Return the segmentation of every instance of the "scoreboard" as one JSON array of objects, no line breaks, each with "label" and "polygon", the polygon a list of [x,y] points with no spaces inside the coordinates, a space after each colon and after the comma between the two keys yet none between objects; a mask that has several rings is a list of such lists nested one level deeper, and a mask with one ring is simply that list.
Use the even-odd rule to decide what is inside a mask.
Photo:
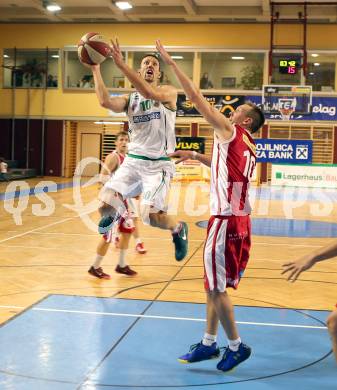
[{"label": "scoreboard", "polygon": [[299,64],[296,60],[292,59],[280,59],[279,62],[279,73],[284,74],[295,74],[297,73],[299,68]]}]

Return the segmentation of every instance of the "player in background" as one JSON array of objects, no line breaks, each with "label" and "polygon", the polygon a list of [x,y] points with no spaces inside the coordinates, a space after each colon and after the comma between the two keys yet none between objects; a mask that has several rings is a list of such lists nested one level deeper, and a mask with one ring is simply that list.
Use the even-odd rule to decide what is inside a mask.
[{"label": "player in background", "polygon": [[[283,270],[282,274],[287,274],[287,280],[291,282],[295,282],[298,278],[301,273],[309,269],[318,262],[330,259],[337,256],[337,242],[328,245],[300,258],[296,261],[290,262],[283,264]],[[327,325],[330,336],[331,336],[333,349],[336,361],[337,363],[337,310],[336,310],[330,314],[327,319]]]},{"label": "player in background", "polygon": [[101,209],[104,215],[98,227],[102,233],[121,215],[121,225],[126,229],[133,229],[123,204],[123,200],[142,193],[142,216],[144,221],[151,224],[151,226],[171,231],[172,236],[175,247],[175,258],[179,261],[185,258],[188,248],[188,228],[185,222],[179,222],[167,214],[166,199],[170,185],[170,181],[174,173],[174,165],[167,155],[175,150],[175,126],[177,91],[174,87],[168,85],[160,86],[159,81],[161,76],[160,63],[157,56],[153,53],[145,54],[143,58],[138,72],[132,69],[125,63],[117,41],[112,43],[112,56],[117,67],[124,73],[136,90],[129,95],[117,96],[110,96],[103,81],[99,65],[91,66],[94,78],[96,94],[101,105],[117,113],[126,112],[129,122],[129,129],[130,143],[128,147],[128,153],[122,166],[116,173],[104,186],[99,197],[105,203]]},{"label": "player in background", "polygon": [[208,223],[207,236],[204,248],[204,281],[207,298],[207,322],[206,331],[201,341],[191,347],[189,352],[178,359],[181,363],[192,363],[215,358],[221,355],[216,340],[219,320],[227,336],[228,344],[222,358],[217,365],[217,369],[227,372],[251,356],[251,348],[243,343],[240,338],[234,316],[234,312],[230,297],[227,293],[227,288],[237,288],[248,261],[251,242],[250,206],[248,197],[249,181],[252,176],[256,161],[255,146],[251,134],[259,130],[264,122],[264,117],[260,109],[252,103],[246,103],[240,106],[234,111],[229,119],[209,104],[200,91],[173,60],[158,39],[156,46],[163,59],[176,75],[187,96],[197,109],[214,129],[214,140],[212,157],[205,156],[195,152],[187,151],[176,151],[172,156],[180,157],[180,161],[190,158],[197,159],[211,168],[210,201],[211,216]]},{"label": "player in background", "polygon": [[[127,150],[127,146],[129,139],[127,132],[122,131],[117,134],[115,144],[116,150],[106,156],[104,163],[101,170],[101,183],[103,184],[113,176],[124,160]],[[135,223],[135,231],[131,233],[128,231],[126,232],[120,231],[119,248],[119,258],[118,263],[115,269],[117,273],[133,276],[138,273],[130,268],[127,262],[126,256],[131,234],[137,237],[136,246],[136,250],[140,253],[146,253],[144,245],[139,237],[138,223],[136,221],[136,215],[132,215]],[[107,252],[113,236],[113,228],[112,228],[102,236],[98,244],[95,257],[94,262],[88,271],[91,275],[101,279],[111,279],[110,275],[104,272],[101,266],[103,259]],[[129,199],[127,203],[131,213],[134,213],[131,203],[133,199]],[[115,228],[119,231],[119,227],[116,224]]]}]

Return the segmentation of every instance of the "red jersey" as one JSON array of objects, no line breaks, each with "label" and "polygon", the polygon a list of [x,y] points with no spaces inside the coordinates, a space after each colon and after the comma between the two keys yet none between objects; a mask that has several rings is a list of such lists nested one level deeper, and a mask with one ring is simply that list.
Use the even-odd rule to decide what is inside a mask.
[{"label": "red jersey", "polygon": [[211,171],[210,200],[210,211],[211,215],[227,216],[232,215],[247,215],[251,213],[251,208],[248,197],[249,182],[252,176],[256,163],[255,143],[248,131],[238,125],[234,125],[234,131],[232,137],[228,140],[220,141],[215,133],[214,137],[213,152],[212,156]]}]

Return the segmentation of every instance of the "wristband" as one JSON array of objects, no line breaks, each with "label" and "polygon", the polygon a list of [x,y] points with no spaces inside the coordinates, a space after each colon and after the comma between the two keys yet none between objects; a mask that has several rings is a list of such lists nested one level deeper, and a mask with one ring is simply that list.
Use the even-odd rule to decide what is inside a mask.
[{"label": "wristband", "polygon": [[192,151],[192,158],[195,159],[196,159],[197,155],[197,152],[196,151]]}]

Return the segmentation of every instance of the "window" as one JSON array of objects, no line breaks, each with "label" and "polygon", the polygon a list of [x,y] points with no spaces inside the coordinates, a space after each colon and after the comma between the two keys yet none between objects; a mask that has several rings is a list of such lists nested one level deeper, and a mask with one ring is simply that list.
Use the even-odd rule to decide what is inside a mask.
[{"label": "window", "polygon": [[11,88],[15,86],[17,88],[43,88],[47,85],[48,88],[58,88],[58,69],[59,51],[54,49],[38,49],[34,50],[20,49],[4,49],[3,53],[4,71],[4,82],[3,84],[5,88]]},{"label": "window", "polygon": [[226,52],[203,52],[201,55],[201,66],[200,89],[233,89],[256,90],[261,90],[263,82],[263,75],[264,53],[248,53]]},{"label": "window", "polygon": [[316,53],[308,54],[308,66],[306,84],[308,85],[312,85],[314,91],[331,92],[335,90],[335,78],[336,58],[336,54],[332,54],[322,53],[318,54]]},{"label": "window", "polygon": [[[94,88],[94,83],[92,73],[90,67],[87,67],[79,61],[77,51],[72,50],[70,51],[65,51],[65,65],[66,63],[65,72],[65,88],[83,88],[90,89]],[[112,59],[108,58],[101,65],[101,71],[103,79],[107,88],[124,88],[125,82],[124,76],[120,70],[115,66]],[[125,56],[125,53],[122,54]]]}]

